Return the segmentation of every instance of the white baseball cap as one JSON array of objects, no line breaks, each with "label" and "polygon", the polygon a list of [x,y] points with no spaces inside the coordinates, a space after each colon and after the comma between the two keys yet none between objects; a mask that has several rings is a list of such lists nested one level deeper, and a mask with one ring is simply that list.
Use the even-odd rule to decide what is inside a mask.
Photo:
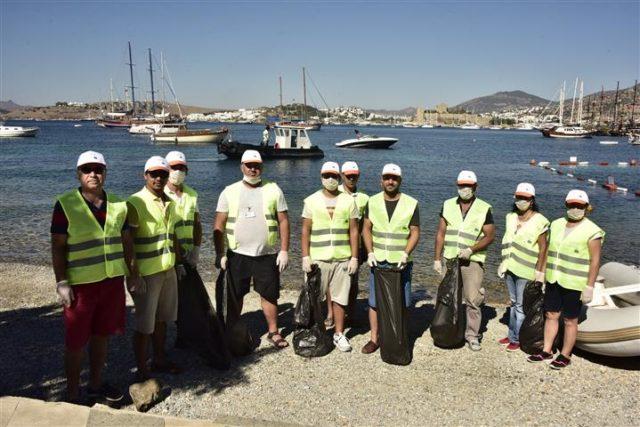
[{"label": "white baseball cap", "polygon": [[515,194],[517,196],[531,197],[535,197],[535,189],[533,185],[529,183],[523,182],[519,183],[516,189]]},{"label": "white baseball cap", "polygon": [[348,162],[343,163],[341,168],[341,172],[344,174],[358,174],[359,176],[359,168],[356,162],[350,161],[346,161]]},{"label": "white baseball cap", "polygon": [[457,178],[457,184],[460,185],[471,184],[475,184],[477,183],[477,179],[476,174],[472,171],[462,170],[459,174]]},{"label": "white baseball cap", "polygon": [[77,161],[77,168],[86,164],[100,164],[106,167],[106,163],[103,154],[93,151],[87,151],[80,154]]},{"label": "white baseball cap", "polygon": [[158,170],[164,170],[168,172],[170,171],[169,165],[165,158],[158,156],[152,156],[146,162],[144,171],[146,172]]},{"label": "white baseball cap", "polygon": [[330,162],[325,162],[322,166],[320,173],[322,174],[327,173],[333,173],[339,175],[340,173],[340,169],[338,163],[329,161]]},{"label": "white baseball cap", "polygon": [[243,154],[241,159],[241,163],[262,163],[262,159],[260,154],[258,151],[254,150],[246,150]]},{"label": "white baseball cap", "polygon": [[589,204],[589,198],[586,192],[582,190],[574,189],[567,194],[565,201],[570,203],[574,203]]},{"label": "white baseball cap", "polygon": [[165,158],[168,163],[170,166],[177,165],[187,165],[187,161],[185,156],[182,152],[176,151],[172,151],[167,154]]},{"label": "white baseball cap", "polygon": [[392,163],[388,163],[390,164],[385,164],[382,171],[382,176],[387,175],[394,175],[400,177],[402,176],[402,172],[400,166],[397,165]]}]

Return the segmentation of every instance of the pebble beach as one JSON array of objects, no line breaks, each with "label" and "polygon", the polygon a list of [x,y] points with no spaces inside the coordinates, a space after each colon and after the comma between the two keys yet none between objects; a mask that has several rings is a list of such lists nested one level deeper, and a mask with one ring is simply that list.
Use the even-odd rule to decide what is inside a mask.
[{"label": "pebble beach", "polygon": [[[466,348],[443,350],[434,346],[428,328],[434,309],[434,301],[425,294],[415,302],[410,312],[411,336],[414,343],[412,364],[402,367],[383,363],[378,352],[371,355],[360,354],[360,349],[368,340],[365,296],[361,294],[354,326],[347,333],[355,350],[350,353],[332,352],[323,358],[305,359],[294,354],[292,347],[278,352],[265,341],[266,329],[256,293],[250,293],[245,300],[244,318],[248,321],[253,335],[262,337],[260,345],[252,355],[234,360],[231,370],[223,372],[211,369],[189,350],[170,350],[170,357],[186,369],[182,376],[159,375],[169,393],[166,399],[150,410],[151,414],[202,419],[224,416],[236,416],[284,424],[321,425],[478,425],[546,425],[561,422],[565,425],[637,425],[640,419],[640,360],[597,357],[581,351],[574,355],[571,366],[558,373],[544,365],[527,363],[523,352],[508,353],[496,341],[506,335],[507,327],[503,322],[506,306],[489,300],[483,311],[486,321],[482,351],[475,353]],[[53,275],[50,267],[17,263],[1,263],[0,271],[0,357],[5,367],[0,383],[0,394],[60,401],[64,390],[62,318],[53,287]],[[126,334],[111,339],[106,378],[124,391],[133,380],[133,356],[130,343],[132,302],[128,297],[128,322]],[[291,342],[293,310],[298,292],[289,286],[280,296],[280,325],[287,340]],[[213,299],[213,283],[207,282],[207,289]],[[168,341],[172,343],[175,330],[170,328]]]}]

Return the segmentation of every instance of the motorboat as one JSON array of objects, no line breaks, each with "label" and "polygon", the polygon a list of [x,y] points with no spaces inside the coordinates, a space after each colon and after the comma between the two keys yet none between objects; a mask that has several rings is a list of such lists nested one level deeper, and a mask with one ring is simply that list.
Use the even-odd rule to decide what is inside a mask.
[{"label": "motorboat", "polygon": [[224,141],[228,134],[229,130],[226,128],[221,128],[216,130],[210,129],[188,129],[185,127],[183,128],[166,130],[162,127],[159,132],[151,134],[151,140],[157,143],[190,144],[216,144]]},{"label": "motorboat", "polygon": [[628,142],[632,145],[640,146],[640,134],[636,134],[632,133],[630,134],[629,135]]},{"label": "motorboat", "polygon": [[569,139],[588,138],[592,138],[592,132],[585,129],[581,126],[557,126],[547,129],[542,129],[541,131],[544,137],[557,138]]},{"label": "motorboat", "polygon": [[492,126],[487,129],[491,130],[500,130],[504,129],[500,126]]},{"label": "motorboat", "polygon": [[434,128],[434,126],[430,124],[425,124],[420,127],[422,128]]},{"label": "motorboat", "polygon": [[227,158],[234,159],[241,158],[242,154],[247,150],[254,150],[259,151],[263,159],[290,159],[313,158],[320,158],[324,157],[324,153],[318,146],[312,145],[306,128],[302,126],[288,125],[274,128],[275,136],[275,144],[271,146],[267,144],[257,144],[243,143],[231,140],[223,141],[218,144],[218,154],[224,154]]},{"label": "motorboat", "polygon": [[301,127],[308,131],[318,131],[321,129],[322,123],[318,121],[282,121],[274,123],[274,128],[284,128],[293,126],[294,127]]},{"label": "motorboat", "polygon": [[408,122],[404,122],[406,123],[402,123],[402,127],[405,128],[418,128],[419,126],[417,124]]},{"label": "motorboat", "polygon": [[381,149],[385,149],[389,148],[398,141],[398,139],[389,137],[383,137],[375,135],[360,135],[358,132],[356,138],[344,140],[334,144],[336,147],[343,148],[358,148]]},{"label": "motorboat", "polygon": [[470,130],[478,130],[482,127],[478,126],[480,125],[467,123],[465,124],[460,126],[459,129]]},{"label": "motorboat", "polygon": [[8,126],[0,123],[0,137],[35,137],[39,129],[38,127]]},{"label": "motorboat", "polygon": [[582,350],[601,355],[620,357],[635,357],[640,356],[640,268],[615,262],[609,262],[600,268],[598,279],[595,284],[592,302],[583,307],[579,320],[576,347]]}]

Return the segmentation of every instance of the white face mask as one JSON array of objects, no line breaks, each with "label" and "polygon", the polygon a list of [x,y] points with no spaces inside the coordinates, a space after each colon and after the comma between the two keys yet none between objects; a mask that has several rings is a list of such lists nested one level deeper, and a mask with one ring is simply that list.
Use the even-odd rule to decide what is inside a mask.
[{"label": "white face mask", "polygon": [[323,187],[329,191],[335,191],[337,188],[339,184],[338,180],[335,178],[322,178],[322,183]]},{"label": "white face mask", "polygon": [[175,185],[181,185],[184,181],[186,177],[186,173],[185,171],[177,170],[171,170],[169,176],[169,182],[170,182]]},{"label": "white face mask", "polygon": [[522,212],[526,212],[530,207],[532,203],[531,201],[523,200],[517,200],[516,199],[515,204],[518,210]]},{"label": "white face mask", "polygon": [[569,208],[571,209],[567,209],[567,216],[570,220],[577,221],[578,221],[584,218],[585,214],[585,209],[577,208]]},{"label": "white face mask", "polygon": [[245,175],[243,175],[243,180],[249,184],[254,185],[256,185],[260,183],[261,181],[261,177],[259,176],[253,177]]},{"label": "white face mask", "polygon": [[465,201],[470,199],[473,197],[474,191],[472,187],[461,187],[463,188],[458,188],[458,193],[460,198]]}]

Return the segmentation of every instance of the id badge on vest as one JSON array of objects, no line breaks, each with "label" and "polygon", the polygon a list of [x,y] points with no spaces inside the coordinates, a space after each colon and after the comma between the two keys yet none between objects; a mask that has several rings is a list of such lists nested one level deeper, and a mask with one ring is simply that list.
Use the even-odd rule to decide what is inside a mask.
[{"label": "id badge on vest", "polygon": [[254,218],[256,217],[256,213],[254,209],[250,206],[244,208],[242,208],[240,212],[240,216],[243,218]]}]

